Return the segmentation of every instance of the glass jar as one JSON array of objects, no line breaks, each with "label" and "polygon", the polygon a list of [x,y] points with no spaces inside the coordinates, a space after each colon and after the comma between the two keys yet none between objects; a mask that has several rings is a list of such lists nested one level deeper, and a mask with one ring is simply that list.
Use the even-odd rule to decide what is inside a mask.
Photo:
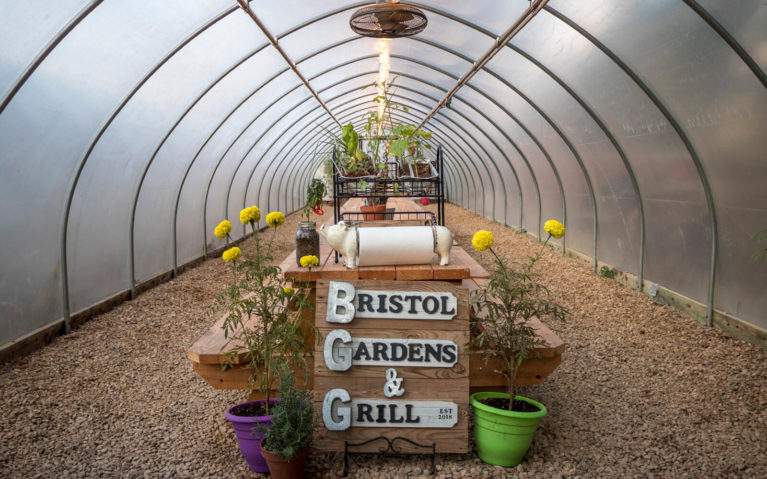
[{"label": "glass jar", "polygon": [[316,229],[316,223],[311,221],[302,221],[298,223],[298,229],[296,235],[296,257],[297,265],[300,266],[300,258],[307,255],[313,255],[319,258],[320,252],[319,239],[319,235]]}]

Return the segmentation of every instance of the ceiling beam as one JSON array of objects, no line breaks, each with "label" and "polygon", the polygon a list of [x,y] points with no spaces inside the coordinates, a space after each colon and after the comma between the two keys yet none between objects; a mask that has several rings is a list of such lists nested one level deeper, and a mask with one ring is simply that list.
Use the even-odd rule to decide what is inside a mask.
[{"label": "ceiling beam", "polygon": [[336,118],[327,106],[321,99],[305,77],[299,71],[296,65],[282,48],[277,40],[266,27],[251,9],[247,0],[236,0],[240,6],[251,18],[266,36],[270,43],[284,59],[290,68],[299,78],[310,92],[323,108],[336,123],[341,126],[340,122]]},{"label": "ceiling beam", "polygon": [[422,128],[438,111],[439,109],[448,104],[453,95],[463,86],[497,54],[537,13],[541,11],[549,0],[534,0],[530,5],[510,28],[500,36],[496,38],[495,42],[489,50],[473,64],[471,68],[463,75],[445,96],[423,120],[419,124],[416,129]]}]

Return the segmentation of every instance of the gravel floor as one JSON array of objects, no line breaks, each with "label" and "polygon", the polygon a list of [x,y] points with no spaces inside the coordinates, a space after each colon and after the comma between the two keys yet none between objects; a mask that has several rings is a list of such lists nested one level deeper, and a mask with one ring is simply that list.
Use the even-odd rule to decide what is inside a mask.
[{"label": "gravel floor", "polygon": [[[554,326],[568,345],[562,365],[541,385],[522,388],[522,393],[545,403],[549,410],[523,463],[511,470],[482,464],[475,455],[440,455],[437,459],[438,477],[692,477],[767,477],[767,351],[702,326],[670,307],[654,305],[648,298],[609,279],[599,277],[583,265],[547,250],[538,267],[555,297],[573,312],[568,323]],[[215,258],[93,320],[39,352],[0,367],[0,477],[254,477],[239,455],[234,434],[224,417],[225,408],[244,399],[244,391],[215,391],[193,372],[185,350],[215,321],[215,315],[205,315],[229,275],[223,262]],[[458,207],[446,205],[448,224],[461,244],[469,245],[473,231],[486,228],[495,234],[497,250],[521,260],[538,250],[540,244]],[[371,457],[356,459],[349,477],[426,477],[427,460]],[[312,454],[308,477],[339,477],[342,471],[341,454]],[[281,259],[292,250],[298,215],[292,215],[279,231],[276,256]],[[469,252],[489,268],[488,253]]]}]

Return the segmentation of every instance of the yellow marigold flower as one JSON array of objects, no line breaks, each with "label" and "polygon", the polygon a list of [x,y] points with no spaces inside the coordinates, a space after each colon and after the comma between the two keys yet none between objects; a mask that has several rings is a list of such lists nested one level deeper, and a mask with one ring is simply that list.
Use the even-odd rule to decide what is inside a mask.
[{"label": "yellow marigold flower", "polygon": [[225,262],[231,262],[237,260],[241,255],[241,249],[235,246],[228,249],[223,252],[222,257]]},{"label": "yellow marigold flower", "polygon": [[483,251],[488,249],[492,246],[494,239],[493,235],[491,232],[484,230],[480,230],[475,233],[472,239],[472,244],[476,251]]},{"label": "yellow marigold flower", "polygon": [[544,227],[545,231],[553,237],[558,239],[563,237],[565,234],[565,227],[561,223],[556,220],[550,220],[546,221]]},{"label": "yellow marigold flower", "polygon": [[289,287],[284,287],[283,290],[286,295],[289,295],[293,293],[293,288],[288,286]]},{"label": "yellow marigold flower", "polygon": [[259,208],[256,206],[250,206],[252,207],[244,208],[240,213],[240,220],[242,224],[246,224],[252,221],[252,222],[256,223],[260,220],[261,214]]},{"label": "yellow marigold flower", "polygon": [[305,255],[307,256],[302,256],[300,259],[300,263],[301,267],[308,268],[310,268],[318,265],[320,260],[316,257],[318,256],[310,255]]},{"label": "yellow marigold flower", "polygon": [[224,220],[218,224],[214,231],[214,235],[219,238],[225,238],[232,231],[232,224],[228,220]]},{"label": "yellow marigold flower", "polygon": [[266,223],[270,226],[275,227],[275,228],[281,225],[285,222],[285,217],[283,213],[277,211],[275,212],[270,212],[266,217]]}]

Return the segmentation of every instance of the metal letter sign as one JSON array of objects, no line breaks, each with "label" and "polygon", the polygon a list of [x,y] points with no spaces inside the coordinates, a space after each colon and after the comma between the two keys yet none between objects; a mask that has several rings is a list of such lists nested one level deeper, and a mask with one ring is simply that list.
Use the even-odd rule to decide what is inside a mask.
[{"label": "metal letter sign", "polygon": [[457,315],[457,298],[451,292],[398,291],[356,290],[352,284],[343,282],[331,281],[329,285],[327,314],[326,321],[330,323],[349,323],[355,318],[404,319],[427,320],[451,320]]},{"label": "metal letter sign", "polygon": [[458,347],[453,341],[447,340],[409,338],[405,339],[377,338],[354,338],[345,330],[337,329],[328,333],[324,342],[324,357],[326,366],[332,371],[347,371],[352,365],[393,366],[405,366],[451,368],[456,364],[458,357]]},{"label": "metal letter sign", "polygon": [[452,402],[444,401],[418,401],[398,400],[350,399],[349,393],[345,390],[336,388],[329,391],[323,401],[322,417],[326,428],[331,431],[342,431],[352,427],[386,427],[409,428],[453,428],[458,421],[458,405]]},{"label": "metal letter sign", "polygon": [[318,428],[313,443],[318,450],[343,452],[347,455],[383,451],[380,440],[397,441],[396,453],[417,454],[429,449],[429,454],[470,452],[468,425],[469,421],[470,359],[466,346],[469,341],[469,292],[467,288],[441,281],[339,280],[317,280],[315,324],[321,339],[314,349],[314,406],[321,415],[323,427]]}]

